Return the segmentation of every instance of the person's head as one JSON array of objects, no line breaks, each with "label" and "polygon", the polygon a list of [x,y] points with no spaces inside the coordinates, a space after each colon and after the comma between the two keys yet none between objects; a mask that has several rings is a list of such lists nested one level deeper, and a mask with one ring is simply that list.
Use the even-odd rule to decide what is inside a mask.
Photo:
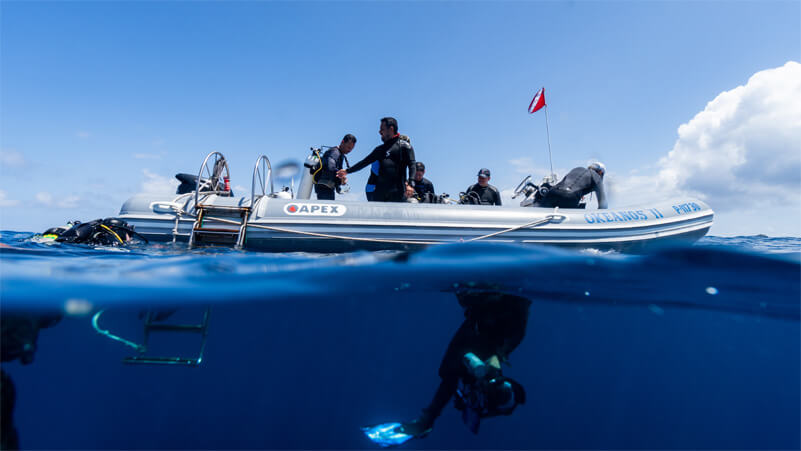
[{"label": "person's head", "polygon": [[592,170],[599,174],[603,178],[605,174],[605,166],[603,163],[599,162],[592,162],[588,167],[588,169]]},{"label": "person's head", "polygon": [[490,178],[490,170],[486,168],[482,168],[478,173],[478,184],[483,187],[484,187],[488,186]]},{"label": "person's head", "polygon": [[421,181],[425,173],[425,165],[421,162],[416,162],[416,166],[415,181],[417,182]]},{"label": "person's head", "polygon": [[351,134],[346,134],[343,138],[339,147],[340,151],[344,154],[346,154],[353,150],[357,140],[355,136]]},{"label": "person's head", "polygon": [[396,119],[391,117],[385,117],[380,120],[380,127],[379,131],[382,141],[386,142],[398,134],[398,124]]},{"label": "person's head", "polygon": [[130,241],[133,236],[133,227],[129,225],[124,221],[119,219],[113,218],[107,218],[102,221],[103,225],[107,227],[107,230],[111,231],[124,242]]}]

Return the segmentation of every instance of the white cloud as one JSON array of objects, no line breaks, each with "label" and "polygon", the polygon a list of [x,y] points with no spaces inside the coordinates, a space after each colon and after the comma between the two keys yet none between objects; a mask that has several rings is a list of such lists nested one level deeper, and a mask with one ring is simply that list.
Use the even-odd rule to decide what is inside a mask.
[{"label": "white cloud", "polygon": [[678,139],[668,154],[659,160],[657,174],[639,174],[619,180],[610,176],[610,190],[618,201],[628,204],[678,195],[690,195],[706,201],[716,211],[725,212],[737,209],[756,211],[779,207],[790,208],[789,217],[798,217],[801,213],[801,206],[797,197],[801,187],[801,64],[791,61],[783,66],[758,72],[751,77],[746,84],[721,93],[706,105],[705,109],[678,129]]},{"label": "white cloud", "polygon": [[40,192],[36,194],[35,198],[38,203],[43,206],[53,208],[73,209],[79,207],[81,198],[76,195],[70,195],[57,199],[49,192]]},{"label": "white cloud", "polygon": [[163,157],[160,155],[154,154],[140,153],[136,153],[132,156],[136,159],[150,159],[159,160]]},{"label": "white cloud", "polygon": [[0,153],[0,164],[6,168],[20,168],[26,166],[27,162],[23,154],[15,150],[11,149],[3,149]]},{"label": "white cloud", "polygon": [[60,208],[73,209],[78,207],[81,199],[79,196],[74,195],[70,195],[60,200],[59,204],[57,206]]},{"label": "white cloud", "polygon": [[52,206],[53,202],[53,195],[48,192],[40,192],[35,195],[37,202],[44,206]]},{"label": "white cloud", "polygon": [[174,178],[157,174],[147,169],[143,169],[143,173],[144,179],[141,185],[141,192],[153,194],[174,194],[179,184],[178,180]]},{"label": "white cloud", "polygon": [[517,174],[527,175],[532,174],[534,175],[539,174],[547,174],[550,172],[550,168],[543,166],[536,165],[531,157],[520,157],[508,161],[509,165],[513,168]]},{"label": "white cloud", "polygon": [[0,207],[13,207],[19,205],[19,201],[18,200],[8,199],[6,191],[2,190],[0,190]]}]

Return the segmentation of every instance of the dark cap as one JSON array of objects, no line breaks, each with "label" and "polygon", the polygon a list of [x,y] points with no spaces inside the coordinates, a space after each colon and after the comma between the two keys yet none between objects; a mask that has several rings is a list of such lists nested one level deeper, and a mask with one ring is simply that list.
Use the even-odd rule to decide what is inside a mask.
[{"label": "dark cap", "polygon": [[425,165],[421,162],[417,161],[419,162],[416,162],[416,169],[418,170],[425,171]]},{"label": "dark cap", "polygon": [[478,175],[480,177],[490,177],[490,170],[486,168],[483,168],[479,170]]}]

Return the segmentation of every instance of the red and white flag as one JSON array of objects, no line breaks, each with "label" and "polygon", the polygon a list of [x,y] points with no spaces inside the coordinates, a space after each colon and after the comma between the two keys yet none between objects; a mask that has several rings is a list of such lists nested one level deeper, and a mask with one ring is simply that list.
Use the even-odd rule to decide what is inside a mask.
[{"label": "red and white flag", "polygon": [[544,86],[536,93],[528,108],[529,113],[533,113],[537,111],[543,107],[546,106],[544,94]]}]

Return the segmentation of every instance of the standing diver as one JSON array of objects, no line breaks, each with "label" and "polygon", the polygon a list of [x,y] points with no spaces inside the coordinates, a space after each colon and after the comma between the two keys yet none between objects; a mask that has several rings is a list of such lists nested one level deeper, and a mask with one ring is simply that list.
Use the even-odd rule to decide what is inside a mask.
[{"label": "standing diver", "polygon": [[318,200],[335,200],[335,192],[339,192],[339,188],[346,179],[337,176],[337,171],[343,168],[343,161],[347,162],[346,155],[352,151],[355,145],[357,140],[355,136],[349,133],[343,137],[339,146],[330,148],[322,155],[321,162],[320,172],[315,181],[315,190]]},{"label": "standing diver", "polygon": [[525,391],[521,384],[502,374],[501,363],[508,362],[508,356],[521,342],[525,334],[531,301],[525,298],[496,291],[469,290],[456,293],[460,305],[464,308],[465,320],[456,332],[448,346],[439,368],[441,382],[431,402],[417,419],[402,423],[387,423],[363,428],[364,433],[373,441],[384,446],[399,445],[412,438],[422,438],[431,432],[435,421],[451,398],[455,395],[454,406],[462,412],[462,419],[473,433],[478,433],[481,418],[511,414],[518,404],[525,404]]},{"label": "standing diver", "polygon": [[540,207],[551,208],[555,207],[566,208],[579,208],[579,204],[583,196],[591,192],[595,192],[597,196],[598,209],[606,209],[608,206],[603,184],[603,178],[605,174],[605,166],[599,162],[594,162],[586,168],[580,167],[572,169],[563,179],[547,192],[544,197],[533,204],[534,207]]},{"label": "standing diver", "polygon": [[373,164],[366,191],[368,201],[393,202],[402,202],[405,196],[407,181],[405,170],[408,166],[408,184],[414,188],[416,170],[414,150],[408,141],[401,139],[398,130],[397,119],[390,117],[385,117],[380,120],[380,127],[379,131],[383,144],[378,146],[365,158],[348,169],[340,169],[336,176],[342,178]]}]

